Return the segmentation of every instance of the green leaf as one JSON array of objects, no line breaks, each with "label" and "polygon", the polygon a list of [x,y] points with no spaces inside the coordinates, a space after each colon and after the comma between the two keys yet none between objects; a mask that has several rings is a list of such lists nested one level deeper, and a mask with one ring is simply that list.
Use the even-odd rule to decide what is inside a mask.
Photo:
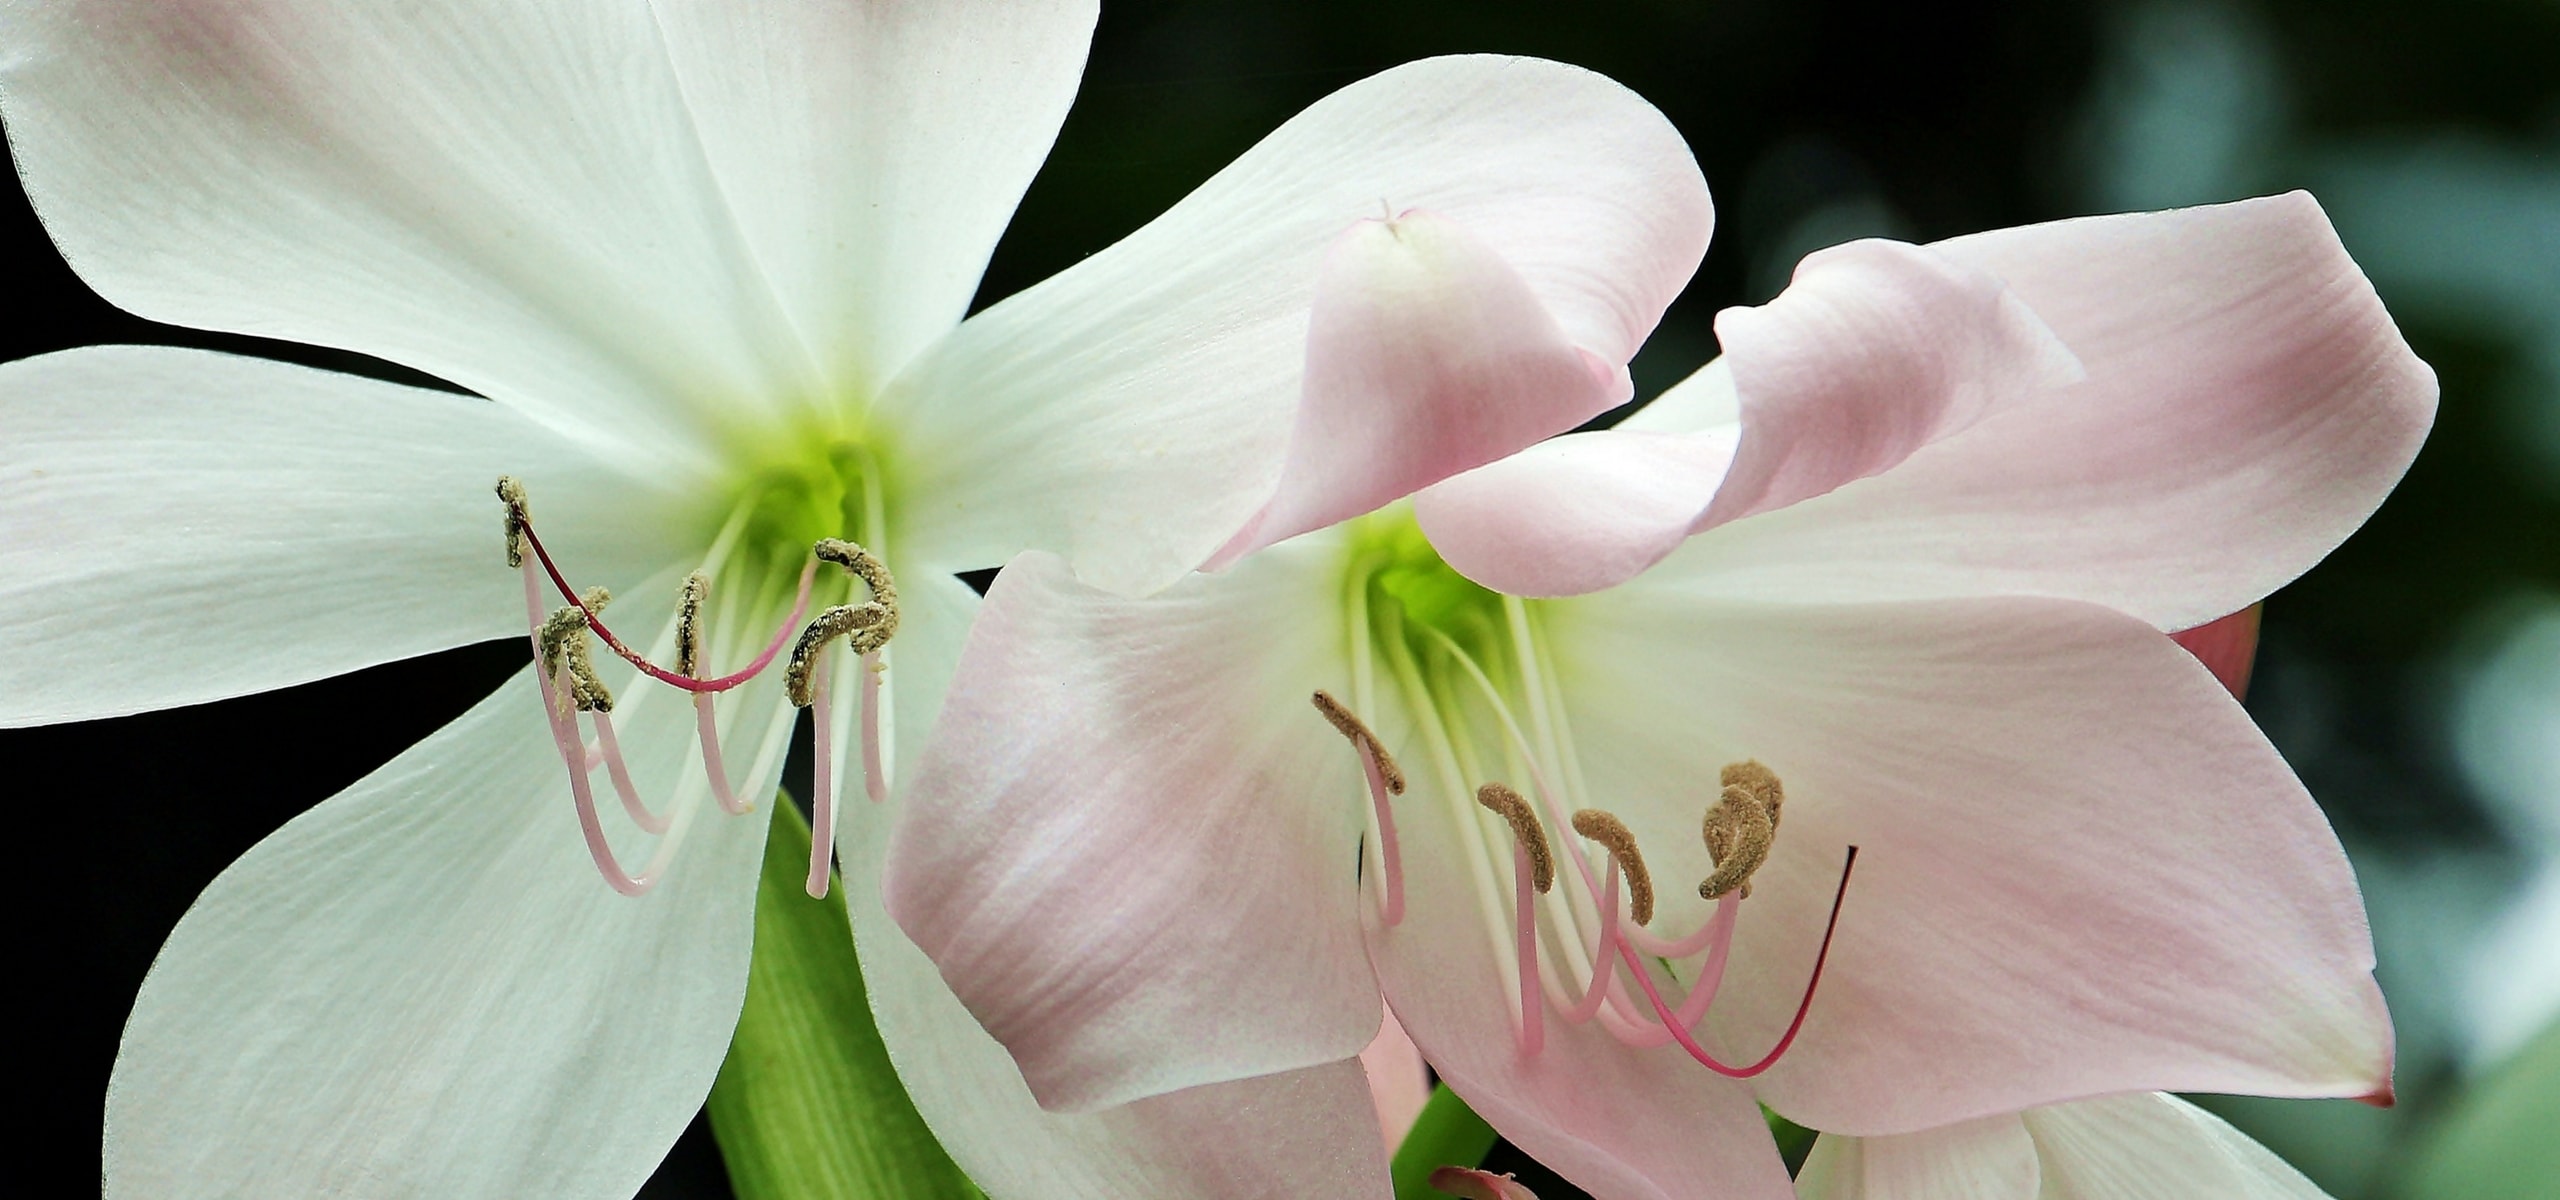
[{"label": "green leaf", "polygon": [[806,821],[786,794],[775,803],[758,895],[751,972],[739,1025],[708,1102],[709,1116],[738,1200],[834,1200],[862,1198],[977,1200],[981,1195],[934,1139],[896,1076],[869,1008],[838,881],[824,901],[809,898],[803,889],[812,836]]},{"label": "green leaf", "polygon": [[1433,1170],[1442,1166],[1478,1167],[1497,1142],[1496,1131],[1444,1084],[1436,1085],[1421,1113],[1392,1158],[1391,1175],[1397,1200],[1448,1200],[1443,1194],[1430,1187],[1427,1179]]},{"label": "green leaf", "polygon": [[1763,1103],[1760,1108],[1780,1152],[1787,1169],[1791,1176],[1800,1170],[1818,1135],[1815,1131],[1799,1125],[1778,1114]]},{"label": "green leaf", "polygon": [[2551,1197],[2560,1173],[2560,1022],[2555,1022],[2451,1107],[2428,1131],[2397,1194],[2410,1200],[2528,1200]]}]

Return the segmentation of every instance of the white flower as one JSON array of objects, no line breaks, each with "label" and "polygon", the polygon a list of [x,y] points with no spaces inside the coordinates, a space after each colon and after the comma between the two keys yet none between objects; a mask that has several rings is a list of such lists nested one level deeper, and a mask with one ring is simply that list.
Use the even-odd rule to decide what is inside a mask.
[{"label": "white flower", "polygon": [[[816,538],[859,540],[896,573],[900,603],[875,745],[890,770],[930,717],[976,599],[951,574],[1043,547],[1101,587],[1144,592],[1210,558],[1356,511],[1624,398],[1624,363],[1704,248],[1709,207],[1693,163],[1660,115],[1604,79],[1527,59],[1442,59],[1389,72],[1322,101],[1129,240],[963,322],[982,264],[1067,110],[1094,14],[1090,3],[754,4],[621,0],[352,5],[305,0],[132,4],[62,0],[0,8],[0,102],[26,189],[68,261],[109,300],[150,319],[352,349],[434,373],[486,401],[222,355],[133,347],[68,351],[0,369],[0,722],[55,723],[218,699],[526,630],[525,592],[501,565],[495,480],[521,479],[539,532],[573,586],[609,585],[638,649],[669,662],[679,579],[706,574],[703,673],[729,671],[790,626],[793,588]],[[713,813],[683,697],[600,656],[634,795],[663,838],[600,812],[594,861],[647,896],[614,895],[590,863],[532,673],[254,849],[210,887],[170,938],[135,1004],[106,1104],[109,1195],[628,1196],[698,1107],[723,1056],[745,981],[763,822]],[[876,910],[877,815],[862,811],[840,841],[883,1026],[924,1109],[965,1167],[994,1192],[1235,1192],[1290,1170],[1314,1193],[1355,1190],[1377,1163],[1308,1147],[1377,1143],[1355,1063],[1084,1118],[1040,1118],[1011,1067]],[[1419,368],[1403,352],[1492,334],[1538,360],[1596,367],[1532,423],[1453,440],[1367,405]],[[793,715],[770,671],[715,706],[737,796],[770,796]],[[1297,1132],[1244,1145],[1183,1136],[1184,1123],[1244,1105]],[[1348,426],[1375,434],[1311,472],[1289,448]],[[1316,356],[1308,337],[1329,307],[1379,318]],[[830,568],[815,603],[863,599]],[[1537,317],[1461,328],[1447,316]]]}]

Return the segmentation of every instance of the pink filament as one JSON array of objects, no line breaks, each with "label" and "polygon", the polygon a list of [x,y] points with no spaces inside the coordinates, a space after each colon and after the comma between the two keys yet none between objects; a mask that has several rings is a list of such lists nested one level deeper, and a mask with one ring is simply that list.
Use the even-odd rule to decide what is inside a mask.
[{"label": "pink filament", "polygon": [[[1803,1027],[1831,947],[1842,902],[1859,849],[1850,846],[1818,954],[1800,1003],[1787,1029],[1768,1053],[1752,1065],[1736,1067],[1722,1062],[1698,1044],[1663,999],[1657,986],[1644,971],[1634,949],[1623,941],[1618,943],[1619,952],[1652,1006],[1661,1025],[1692,1058],[1718,1074],[1737,1079],[1754,1077],[1768,1070],[1789,1049]],[[1717,963],[1715,972],[1720,981],[1722,963]]]},{"label": "pink filament", "polygon": [[749,807],[736,797],[727,780],[724,761],[718,738],[712,700],[710,694],[698,693],[694,696],[698,735],[704,765],[716,801],[723,811],[732,815],[744,814]]},{"label": "pink filament", "polygon": [[819,661],[812,664],[811,713],[814,725],[811,858],[804,889],[811,898],[822,898],[827,894],[829,883],[829,856],[833,841],[834,811],[832,721],[827,672],[822,650]]},{"label": "pink filament", "polygon": [[609,713],[599,710],[592,714],[599,748],[626,814],[641,828],[650,834],[664,834],[668,827],[668,820],[650,812],[640,799],[628,772],[625,760],[619,748]]},{"label": "pink filament", "polygon": [[813,556],[803,567],[794,608],[761,654],[746,667],[732,674],[710,679],[698,679],[661,668],[625,646],[585,604],[566,580],[535,533],[528,517],[521,527],[526,539],[559,593],[581,612],[591,630],[619,656],[653,678],[692,693],[714,693],[733,689],[757,675],[771,663],[799,625],[805,612],[817,562]]},{"label": "pink filament", "polygon": [[[654,887],[655,879],[636,878],[625,873],[614,855],[602,829],[587,770],[571,767],[570,778],[573,799],[585,844],[597,869],[609,886],[622,895],[637,897]],[[564,747],[575,742],[575,716],[565,718],[570,731]]]},{"label": "pink filament", "polygon": [[888,797],[880,733],[880,663],[878,651],[859,656],[859,713],[862,730],[862,750],[866,791],[871,802],[878,805]]},{"label": "pink filament", "polygon": [[1610,989],[1610,977],[1616,965],[1611,959],[1611,952],[1616,943],[1620,924],[1617,913],[1620,870],[1616,856],[1612,854],[1607,871],[1600,940],[1595,948],[1587,987],[1583,996],[1564,1016],[1568,1023],[1583,1024],[1596,1016]]},{"label": "pink filament", "polygon": [[1543,997],[1537,958],[1537,931],[1534,918],[1533,865],[1526,845],[1515,844],[1515,917],[1518,928],[1518,975],[1521,1023],[1519,1048],[1524,1058],[1536,1058],[1543,1048]]},{"label": "pink filament", "polygon": [[1381,919],[1383,926],[1391,928],[1401,923],[1405,907],[1404,888],[1397,831],[1385,782],[1374,748],[1363,741],[1357,748],[1380,830],[1379,849],[1382,866],[1383,895],[1381,905]]}]

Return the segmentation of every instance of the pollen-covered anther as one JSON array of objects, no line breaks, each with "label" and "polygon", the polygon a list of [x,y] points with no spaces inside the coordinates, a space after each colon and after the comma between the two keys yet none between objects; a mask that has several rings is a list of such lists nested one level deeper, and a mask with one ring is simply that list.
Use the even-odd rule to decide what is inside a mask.
[{"label": "pollen-covered anther", "polygon": [[857,605],[833,607],[818,614],[803,631],[792,652],[786,671],[786,689],[792,705],[807,708],[812,702],[812,679],[819,653],[830,640],[852,634],[855,653],[867,653],[885,639],[875,639],[866,647],[863,641],[885,622],[894,626],[894,616],[874,601]]},{"label": "pollen-covered anther", "polygon": [[1391,794],[1402,795],[1406,789],[1406,778],[1393,757],[1374,733],[1361,719],[1327,692],[1320,689],[1313,692],[1311,699],[1314,706],[1355,748],[1365,751],[1374,759],[1385,786]]},{"label": "pollen-covered anther", "polygon": [[847,637],[849,650],[857,656],[870,654],[885,646],[898,630],[900,621],[897,590],[891,573],[883,561],[859,544],[828,537],[813,546],[815,558],[841,566],[864,583],[870,596],[861,603],[831,607],[811,620],[794,647],[785,675],[787,696],[795,706],[810,707],[813,698],[812,677],[820,653],[829,641],[839,636]]},{"label": "pollen-covered anther", "polygon": [[507,566],[518,569],[522,566],[526,550],[525,532],[529,522],[526,493],[521,483],[510,476],[500,476],[495,489],[505,508],[504,527]]},{"label": "pollen-covered anther", "polygon": [[1741,898],[1749,898],[1751,877],[1764,864],[1773,845],[1783,803],[1783,786],[1774,772],[1754,759],[1727,765],[1721,772],[1722,793],[1704,815],[1702,834],[1717,869],[1698,886],[1702,898],[1713,900],[1737,889]]},{"label": "pollen-covered anther", "polygon": [[709,577],[698,571],[688,575],[681,588],[676,609],[676,673],[689,677],[698,676],[701,639],[701,614],[710,586]]},{"label": "pollen-covered anther", "polygon": [[543,624],[538,638],[540,665],[546,678],[559,679],[565,667],[568,678],[568,698],[577,710],[611,712],[614,697],[597,676],[591,661],[587,613],[599,611],[612,599],[609,591],[600,586],[587,588],[580,598],[585,610],[573,604],[555,609]]},{"label": "pollen-covered anther", "polygon": [[1605,847],[1616,860],[1627,882],[1632,919],[1639,925],[1648,924],[1654,911],[1654,895],[1651,880],[1635,838],[1619,818],[1603,810],[1583,808],[1571,816],[1572,826],[1578,834]]},{"label": "pollen-covered anther", "polygon": [[1554,874],[1554,865],[1543,827],[1532,808],[1518,792],[1500,782],[1489,782],[1478,788],[1477,799],[1479,804],[1503,817],[1510,826],[1516,842],[1528,855],[1532,868],[1532,880],[1535,891],[1544,894],[1552,888]]}]

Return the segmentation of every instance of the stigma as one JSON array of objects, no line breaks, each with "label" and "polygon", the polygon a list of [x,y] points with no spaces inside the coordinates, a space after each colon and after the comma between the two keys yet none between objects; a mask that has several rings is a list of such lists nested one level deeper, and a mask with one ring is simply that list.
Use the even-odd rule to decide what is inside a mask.
[{"label": "stigma", "polygon": [[[885,796],[879,729],[880,653],[900,624],[896,588],[886,563],[858,543],[820,538],[803,560],[791,609],[760,652],[737,670],[714,676],[704,675],[706,613],[714,602],[712,570],[697,570],[685,578],[673,607],[674,663],[664,666],[633,650],[605,624],[600,614],[613,597],[602,587],[575,589],[535,530],[525,487],[512,477],[500,477],[495,490],[502,503],[506,563],[522,577],[531,647],[545,718],[567,774],[581,833],[595,867],[609,887],[625,896],[642,896],[660,883],[697,810],[701,790],[687,790],[662,810],[646,804],[633,781],[612,719],[617,700],[597,672],[593,643],[600,643],[646,679],[688,697],[696,712],[695,735],[711,798],[726,815],[743,815],[755,808],[732,789],[719,738],[715,701],[773,667],[789,644],[785,688],[793,704],[811,709],[818,733],[811,862],[806,889],[814,898],[828,891],[834,808],[831,716],[827,702],[827,651],[841,637],[860,662],[862,742],[867,790],[875,802]],[[592,775],[602,765],[629,822],[658,839],[642,869],[627,870],[606,835]],[[859,594],[805,622],[820,564],[840,565]],[[546,609],[545,584],[564,603]]]}]

